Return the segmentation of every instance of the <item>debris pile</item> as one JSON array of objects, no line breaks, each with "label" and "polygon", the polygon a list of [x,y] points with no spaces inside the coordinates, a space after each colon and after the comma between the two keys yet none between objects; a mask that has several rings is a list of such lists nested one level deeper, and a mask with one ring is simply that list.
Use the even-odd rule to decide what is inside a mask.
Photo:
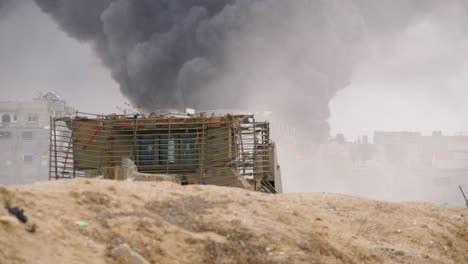
[{"label": "debris pile", "polygon": [[157,183],[78,179],[52,182],[23,186],[0,188],[0,200],[22,209],[28,220],[38,226],[34,233],[27,232],[23,224],[3,206],[0,210],[0,263],[84,263],[145,263],[245,263],[468,263],[468,236],[467,209],[447,207],[421,203],[389,203],[348,196],[329,194],[292,194],[276,195],[257,193],[234,188],[195,185],[183,186],[168,182]]}]

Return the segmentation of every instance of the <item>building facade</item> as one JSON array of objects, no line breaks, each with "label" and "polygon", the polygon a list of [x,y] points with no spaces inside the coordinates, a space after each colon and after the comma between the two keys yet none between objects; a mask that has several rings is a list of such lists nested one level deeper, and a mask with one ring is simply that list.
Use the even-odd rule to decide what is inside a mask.
[{"label": "building facade", "polygon": [[47,180],[48,176],[49,145],[50,129],[49,124],[50,116],[64,116],[73,112],[73,110],[67,106],[66,102],[54,93],[50,92],[41,96],[31,101],[6,101],[0,102],[0,147],[2,151],[0,151],[0,184],[21,184]]}]

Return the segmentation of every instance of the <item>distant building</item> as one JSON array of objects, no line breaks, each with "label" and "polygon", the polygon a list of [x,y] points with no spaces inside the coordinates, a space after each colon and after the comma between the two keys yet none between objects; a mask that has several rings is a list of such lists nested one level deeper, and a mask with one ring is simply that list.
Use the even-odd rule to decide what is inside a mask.
[{"label": "distant building", "polygon": [[442,169],[456,169],[460,170],[464,169],[468,169],[468,136],[459,135],[459,136],[446,137],[446,141],[444,145],[446,146],[445,150],[438,153],[433,158],[432,164],[435,168]]},{"label": "distant building", "polygon": [[384,159],[382,161],[390,166],[394,166],[416,168],[427,168],[457,170],[464,170],[468,169],[468,136],[444,136],[440,131],[435,131],[431,136],[425,136],[420,133],[410,132],[375,132],[374,137],[374,143]]},{"label": "distant building", "polygon": [[17,184],[34,182],[48,179],[49,141],[50,132],[49,125],[50,116],[65,116],[73,113],[73,109],[67,106],[65,101],[54,93],[50,92],[42,95],[31,101],[0,101],[0,184]]},{"label": "distant building", "polygon": [[322,145],[319,152],[323,160],[327,160],[347,162],[352,162],[356,167],[368,166],[423,169],[456,170],[468,170],[468,136],[461,135],[451,136],[444,135],[440,132],[436,131],[431,135],[426,136],[418,132],[374,132],[374,143],[369,143],[368,138],[364,137],[356,143],[345,142],[338,137]]},{"label": "distant building", "polygon": [[374,143],[378,152],[376,154],[380,151],[380,162],[389,165],[387,166],[406,167],[413,167],[417,166],[419,162],[418,158],[418,151],[422,137],[421,133],[415,132],[374,132]]}]

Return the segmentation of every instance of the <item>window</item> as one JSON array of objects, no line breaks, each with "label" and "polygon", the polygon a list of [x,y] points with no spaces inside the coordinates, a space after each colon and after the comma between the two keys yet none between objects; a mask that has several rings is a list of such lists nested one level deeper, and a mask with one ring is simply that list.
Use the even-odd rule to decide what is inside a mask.
[{"label": "window", "polygon": [[23,158],[24,163],[32,163],[33,161],[33,156],[31,155],[24,155]]},{"label": "window", "polygon": [[159,141],[159,155],[160,165],[175,164],[175,160],[176,150],[175,146],[176,146],[175,136],[161,135]]},{"label": "window", "polygon": [[0,131],[0,140],[3,139],[7,139],[11,138],[12,135],[10,131]]},{"label": "window", "polygon": [[24,132],[23,133],[23,139],[32,139],[33,137],[33,133],[30,131],[26,131]]},{"label": "window", "polygon": [[11,122],[11,118],[9,114],[3,114],[2,117],[2,123],[9,123]]},{"label": "window", "polygon": [[16,112],[13,116],[13,121],[16,122],[17,120],[17,116]]},{"label": "window", "polygon": [[169,147],[168,145],[169,150],[169,154],[168,159],[170,164],[175,164],[175,141],[173,136],[172,136],[169,141]]},{"label": "window", "polygon": [[138,153],[137,162],[138,166],[168,165],[169,166],[177,165],[177,170],[181,167],[186,170],[196,169],[199,161],[198,151],[197,147],[196,134],[188,134],[170,135],[168,134],[156,136],[148,134],[139,136],[138,141]]},{"label": "window", "polygon": [[38,115],[36,114],[29,114],[28,117],[28,122],[31,123],[37,123],[38,121]]}]

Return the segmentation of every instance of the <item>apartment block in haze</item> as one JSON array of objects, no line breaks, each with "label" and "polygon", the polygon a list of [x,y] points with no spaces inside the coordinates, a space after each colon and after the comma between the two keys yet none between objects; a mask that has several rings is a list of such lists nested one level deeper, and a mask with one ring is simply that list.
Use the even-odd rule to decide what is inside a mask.
[{"label": "apartment block in haze", "polygon": [[0,184],[20,184],[48,180],[49,145],[50,129],[49,124],[50,116],[65,116],[73,113],[73,109],[67,106],[67,102],[52,92],[43,94],[31,101],[0,101]]}]

